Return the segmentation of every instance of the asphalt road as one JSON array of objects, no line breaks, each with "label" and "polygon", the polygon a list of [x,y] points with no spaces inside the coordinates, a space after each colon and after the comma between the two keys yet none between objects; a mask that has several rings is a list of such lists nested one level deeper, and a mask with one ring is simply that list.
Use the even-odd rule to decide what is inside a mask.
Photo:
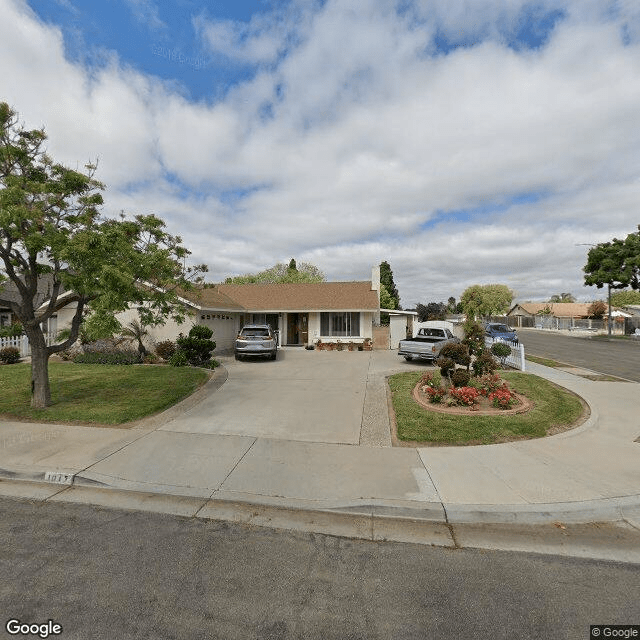
[{"label": "asphalt road", "polygon": [[453,550],[419,545],[358,541],[313,534],[295,534],[157,514],[100,509],[86,505],[35,503],[0,498],[0,546],[2,637],[11,637],[4,628],[10,618],[29,624],[51,621],[62,626],[63,639],[157,639],[212,639],[273,640],[295,638],[326,640],[405,639],[588,639],[590,624],[639,624],[640,567],[633,565],[496,551]]},{"label": "asphalt road", "polygon": [[532,329],[518,329],[520,340],[525,346],[525,353],[553,359],[565,363],[624,378],[632,381],[640,382],[640,341],[622,340],[607,340],[593,339],[589,337],[578,337]]}]

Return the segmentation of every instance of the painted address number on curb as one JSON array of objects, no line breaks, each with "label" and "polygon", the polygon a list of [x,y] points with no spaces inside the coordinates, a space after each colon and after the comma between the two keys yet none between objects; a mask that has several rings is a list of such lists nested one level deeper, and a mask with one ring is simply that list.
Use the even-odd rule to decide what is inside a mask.
[{"label": "painted address number on curb", "polygon": [[57,472],[45,472],[45,481],[59,484],[70,485],[73,483],[74,474],[68,474]]}]

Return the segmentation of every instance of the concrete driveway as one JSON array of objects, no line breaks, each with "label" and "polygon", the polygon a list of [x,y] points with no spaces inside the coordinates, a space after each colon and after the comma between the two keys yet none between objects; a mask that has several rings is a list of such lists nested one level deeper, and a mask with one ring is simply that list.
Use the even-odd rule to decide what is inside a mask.
[{"label": "concrete driveway", "polygon": [[230,376],[220,389],[177,419],[162,426],[160,430],[186,433],[235,435],[314,442],[352,444],[359,444],[368,374],[372,364],[374,352],[329,352],[309,351],[297,348],[280,349],[275,362],[260,359],[236,361],[232,358],[222,358]]}]

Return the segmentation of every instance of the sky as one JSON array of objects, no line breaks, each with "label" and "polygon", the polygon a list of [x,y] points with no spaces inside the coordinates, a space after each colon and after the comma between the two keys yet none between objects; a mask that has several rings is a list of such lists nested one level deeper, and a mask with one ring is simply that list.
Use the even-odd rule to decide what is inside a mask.
[{"label": "sky", "polygon": [[98,160],[97,178],[104,183],[105,215],[154,213],[165,221],[169,232],[182,237],[194,263],[209,264],[208,281],[220,282],[229,276],[260,271],[291,258],[318,266],[331,281],[369,280],[373,264],[389,261],[403,308],[456,297],[473,284],[507,284],[518,301],[548,300],[551,295],[570,291],[580,302],[605,297],[605,290],[582,286],[588,246],[632,233],[640,223],[640,3],[635,0],[201,0],[0,0],[0,98],[17,110],[27,128],[46,127],[48,154],[74,169]]}]

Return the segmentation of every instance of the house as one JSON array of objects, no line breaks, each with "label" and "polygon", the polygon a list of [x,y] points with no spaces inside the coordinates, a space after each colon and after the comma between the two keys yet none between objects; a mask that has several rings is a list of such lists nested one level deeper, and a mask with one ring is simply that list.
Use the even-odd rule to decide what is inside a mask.
[{"label": "house", "polygon": [[[0,302],[0,328],[5,328],[18,321],[17,315],[12,310],[6,303],[16,302],[18,305],[21,301],[21,297],[17,287],[12,281],[5,281],[0,287],[0,297],[5,303]],[[60,322],[62,326],[70,325],[75,309],[75,303],[72,305],[68,305],[49,318],[43,325],[43,332],[54,335],[58,332],[58,323]],[[53,284],[53,276],[50,274],[43,274],[38,278],[37,292],[34,301],[36,308],[45,304],[51,295]],[[62,288],[60,296],[65,295]]]},{"label": "house", "polygon": [[[592,303],[556,303],[545,302],[541,303],[517,303],[513,305],[506,315],[512,318],[517,318],[517,326],[535,326],[541,328],[568,329],[579,328],[600,328],[596,325],[603,320],[589,320],[589,309]],[[612,317],[623,317],[630,315],[612,307]],[[605,303],[605,320],[608,314],[608,307]]]},{"label": "house", "polygon": [[[174,340],[180,332],[185,333],[195,324],[201,324],[213,329],[217,352],[232,349],[236,335],[245,323],[267,323],[278,333],[280,345],[301,346],[313,345],[319,340],[326,342],[338,340],[360,342],[374,337],[379,321],[380,305],[379,301],[380,279],[379,266],[372,269],[371,281],[264,284],[208,284],[180,294],[181,299],[190,311],[188,318],[181,326],[170,320],[165,325],[149,328],[149,336],[153,341]],[[117,316],[123,325],[138,317],[134,309]]]}]

